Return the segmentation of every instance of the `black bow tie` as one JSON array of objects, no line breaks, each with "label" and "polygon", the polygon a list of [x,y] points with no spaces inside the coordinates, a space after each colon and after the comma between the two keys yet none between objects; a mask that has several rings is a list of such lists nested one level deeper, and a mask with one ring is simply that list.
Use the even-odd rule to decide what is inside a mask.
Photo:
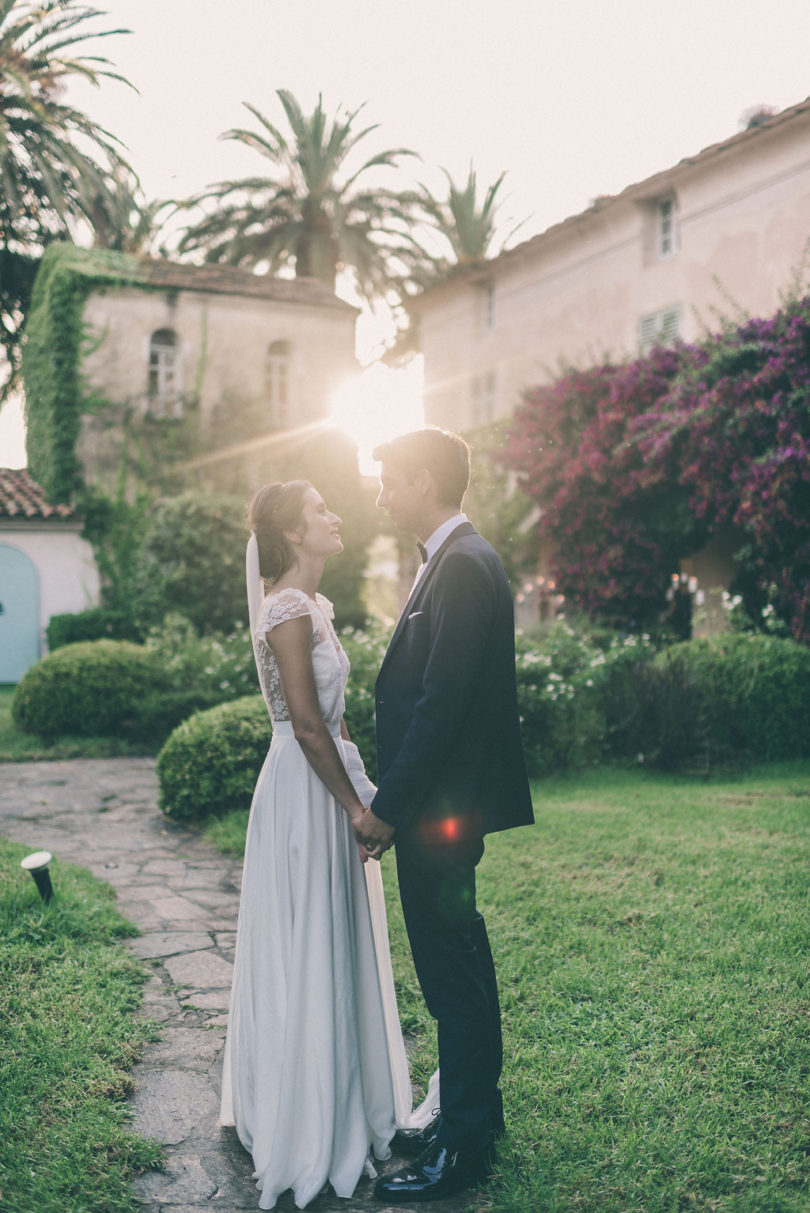
[{"label": "black bow tie", "polygon": [[423,564],[427,562],[428,556],[427,549],[421,542],[417,542],[417,547],[420,554],[421,560]]}]

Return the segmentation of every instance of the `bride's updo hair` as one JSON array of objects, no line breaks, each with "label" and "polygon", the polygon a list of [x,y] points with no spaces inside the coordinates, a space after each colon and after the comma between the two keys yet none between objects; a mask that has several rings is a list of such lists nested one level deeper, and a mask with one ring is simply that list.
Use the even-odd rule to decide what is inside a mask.
[{"label": "bride's updo hair", "polygon": [[283,532],[295,530],[301,523],[304,495],[313,487],[307,480],[294,480],[287,482],[276,482],[264,486],[257,491],[248,507],[248,524],[256,536],[259,556],[260,574],[266,581],[275,582],[295,562],[295,552]]}]

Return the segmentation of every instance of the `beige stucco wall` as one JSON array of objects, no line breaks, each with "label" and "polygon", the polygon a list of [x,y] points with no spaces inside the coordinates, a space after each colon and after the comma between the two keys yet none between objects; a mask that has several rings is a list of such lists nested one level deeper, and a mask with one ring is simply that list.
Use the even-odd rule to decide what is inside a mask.
[{"label": "beige stucco wall", "polygon": [[[535,242],[493,261],[487,273],[494,286],[494,326],[487,327],[482,298],[488,276],[466,277],[430,293],[418,304],[420,348],[424,356],[426,415],[431,423],[462,429],[473,427],[472,382],[493,373],[496,383],[495,416],[510,416],[524,388],[554,379],[564,365],[589,366],[607,356],[618,360],[638,353],[640,317],[677,305],[681,314],[681,337],[692,341],[741,309],[754,316],[775,312],[803,266],[810,231],[810,113],[800,113],[782,125],[757,131],[694,163],[683,164],[547,232]],[[665,260],[654,253],[655,200],[673,192],[677,201],[679,248]]]},{"label": "beige stucco wall", "polygon": [[95,292],[87,299],[83,318],[89,334],[88,352],[83,361],[83,372],[91,389],[112,402],[146,405],[149,342],[153,332],[171,327],[180,337],[180,391],[198,394],[202,426],[221,424],[228,413],[263,400],[266,350],[273,341],[288,341],[291,347],[290,386],[295,425],[305,425],[327,416],[330,397],[339,385],[357,369],[354,353],[354,312],[338,308],[194,291],[160,291],[125,288]]}]

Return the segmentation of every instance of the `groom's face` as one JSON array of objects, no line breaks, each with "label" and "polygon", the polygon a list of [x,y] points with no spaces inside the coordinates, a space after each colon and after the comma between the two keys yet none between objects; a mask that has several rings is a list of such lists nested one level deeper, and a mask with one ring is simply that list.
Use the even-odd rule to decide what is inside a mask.
[{"label": "groom's face", "polygon": [[405,472],[394,464],[383,461],[381,468],[379,492],[376,505],[387,511],[393,523],[400,529],[421,536],[423,518],[425,511],[425,499],[424,488],[419,477],[410,480]]}]

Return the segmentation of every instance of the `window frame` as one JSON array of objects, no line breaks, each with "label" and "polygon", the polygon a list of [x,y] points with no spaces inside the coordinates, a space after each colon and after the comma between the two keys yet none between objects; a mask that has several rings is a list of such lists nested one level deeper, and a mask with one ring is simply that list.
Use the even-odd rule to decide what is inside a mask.
[{"label": "window frame", "polygon": [[[153,331],[149,337],[147,357],[147,397],[149,412],[158,417],[165,418],[176,418],[182,415],[180,342],[177,330],[165,326]],[[168,336],[172,340],[165,340]]]},{"label": "window frame", "polygon": [[280,429],[286,428],[290,423],[291,418],[292,354],[292,343],[286,339],[276,339],[269,343],[265,352],[264,381],[264,397],[270,416],[270,421],[273,428]]}]

